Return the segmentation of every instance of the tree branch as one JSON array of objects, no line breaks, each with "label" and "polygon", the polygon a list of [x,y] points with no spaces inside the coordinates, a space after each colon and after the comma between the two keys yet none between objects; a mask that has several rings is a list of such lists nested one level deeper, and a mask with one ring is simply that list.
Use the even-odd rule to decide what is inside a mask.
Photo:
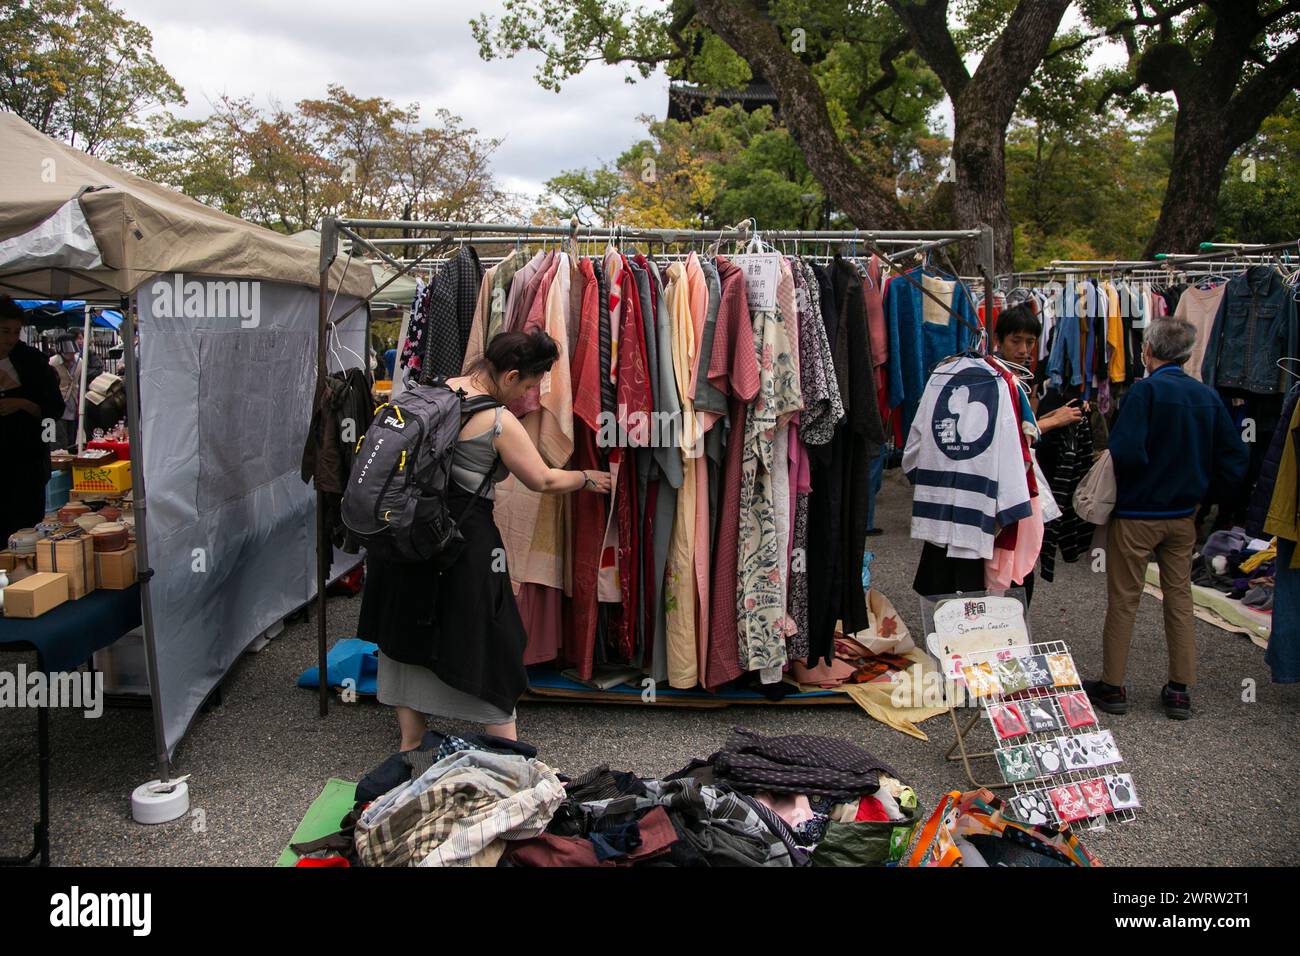
[{"label": "tree branch", "polygon": [[788,125],[814,175],[821,181],[832,200],[858,225],[873,228],[905,228],[910,222],[894,194],[877,186],[836,135],[823,94],[810,69],[797,58],[768,21],[739,0],[696,0],[697,12],[711,30],[752,65],[774,88],[783,116],[799,118]]},{"label": "tree branch", "polygon": [[[1009,124],[1017,101],[1038,70],[1071,0],[1021,0],[1001,33],[986,51],[970,83],[970,97],[978,97],[978,103],[971,103],[968,107],[988,111],[991,121],[1003,129]],[[954,98],[954,107],[961,110],[964,106]]]},{"label": "tree branch", "polygon": [[1124,34],[1136,27],[1147,26],[1166,26],[1177,16],[1200,5],[1202,0],[1183,0],[1172,8],[1161,8],[1156,4],[1152,4],[1158,11],[1152,15],[1146,15],[1141,12],[1142,8],[1140,3],[1133,4],[1138,15],[1116,22],[1103,31],[1083,37],[1079,40],[1066,45],[1048,54],[1045,58],[1051,58],[1069,52],[1096,40],[1116,37]]},{"label": "tree branch", "polygon": [[919,4],[897,0],[885,0],[889,7],[908,29],[914,47],[921,55],[938,78],[951,99],[955,102],[972,79],[948,27],[948,0],[927,0]]},{"label": "tree branch", "polygon": [[857,103],[858,111],[865,109],[867,105],[874,105],[878,111],[892,122],[897,122],[882,109],[876,99],[877,95],[892,86],[898,80],[898,72],[894,61],[904,53],[912,48],[912,39],[908,33],[904,33],[882,47],[878,60],[882,73],[878,79],[860,92]]},{"label": "tree branch", "polygon": [[1300,40],[1296,40],[1283,49],[1264,70],[1249,80],[1232,98],[1227,107],[1228,120],[1227,127],[1228,138],[1235,149],[1253,137],[1265,119],[1274,112],[1295,87],[1297,77],[1300,73]]}]

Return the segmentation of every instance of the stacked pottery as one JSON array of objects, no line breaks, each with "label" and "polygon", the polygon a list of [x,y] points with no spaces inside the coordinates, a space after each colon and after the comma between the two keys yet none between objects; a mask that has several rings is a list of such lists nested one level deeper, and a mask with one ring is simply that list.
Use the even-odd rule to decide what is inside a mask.
[{"label": "stacked pottery", "polygon": [[69,527],[75,525],[77,518],[90,513],[91,509],[83,503],[79,502],[70,502],[59,509],[57,513],[59,522],[65,527]]},{"label": "stacked pottery", "polygon": [[120,551],[126,548],[128,544],[128,532],[126,526],[117,522],[103,522],[90,530],[95,552],[102,552]]}]

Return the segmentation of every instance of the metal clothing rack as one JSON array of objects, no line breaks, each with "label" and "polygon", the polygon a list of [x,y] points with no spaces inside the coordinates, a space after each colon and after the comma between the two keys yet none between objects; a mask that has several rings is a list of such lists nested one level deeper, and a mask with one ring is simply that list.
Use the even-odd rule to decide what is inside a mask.
[{"label": "metal clothing rack", "polygon": [[[722,229],[674,229],[584,225],[575,220],[555,225],[365,219],[325,215],[321,221],[319,307],[317,338],[317,387],[327,377],[326,346],[330,328],[369,303],[394,281],[461,243],[498,244],[528,237],[538,238],[603,240],[617,248],[624,243],[645,242],[664,244],[737,242],[762,248],[762,242],[836,242],[852,246],[855,257],[859,243],[954,316],[952,308],[901,269],[897,260],[932,252],[954,243],[968,241],[978,242],[977,262],[988,298],[994,293],[994,235],[989,225],[957,230],[759,230],[753,218]],[[328,317],[336,290],[331,290],[328,272],[340,254],[345,254],[349,266],[359,253],[368,253],[395,271],[359,303],[331,323]],[[329,694],[326,654],[326,586],[332,552],[325,534],[322,492],[316,491],[317,583],[316,603],[320,717],[328,714]],[[399,259],[383,251],[394,246],[429,247],[415,259]],[[372,238],[359,234],[363,230],[397,230],[408,235]],[[891,254],[881,249],[886,244],[906,247]],[[340,239],[348,241],[347,249],[340,250]],[[358,265],[369,270],[369,263],[359,260]]]},{"label": "metal clothing rack", "polygon": [[1217,263],[1229,265],[1235,260],[1252,264],[1265,264],[1273,260],[1267,253],[1295,250],[1300,254],[1300,239],[1267,244],[1200,243],[1200,252],[1187,254],[1171,253],[1159,253],[1149,260],[1053,260],[1046,269],[1004,272],[996,278],[1020,278],[1078,274],[1092,275],[1104,271],[1115,273],[1129,273],[1144,269],[1177,270],[1184,266],[1205,263]]}]

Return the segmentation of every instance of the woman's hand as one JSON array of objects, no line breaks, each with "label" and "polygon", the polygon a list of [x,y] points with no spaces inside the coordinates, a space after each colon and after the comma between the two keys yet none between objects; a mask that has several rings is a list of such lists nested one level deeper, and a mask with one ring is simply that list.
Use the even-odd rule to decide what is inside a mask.
[{"label": "woman's hand", "polygon": [[585,479],[584,490],[592,491],[602,494],[607,494],[611,491],[612,481],[610,473],[605,471],[584,470],[583,474]]}]

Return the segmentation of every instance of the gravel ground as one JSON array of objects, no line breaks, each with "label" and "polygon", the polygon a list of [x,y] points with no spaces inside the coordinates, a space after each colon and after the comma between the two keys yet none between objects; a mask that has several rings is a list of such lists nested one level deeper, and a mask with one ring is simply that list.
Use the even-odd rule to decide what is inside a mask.
[{"label": "gravel ground", "polygon": [[[397,747],[396,722],[376,703],[336,704],[324,721],[316,716],[316,694],[295,687],[297,673],[315,663],[314,624],[293,625],[260,653],[245,655],[228,676],[222,705],[199,716],[179,752],[178,770],[192,775],[192,815],[169,824],[145,828],[130,820],[129,795],[135,786],[155,776],[151,719],[148,709],[113,708],[95,721],[65,710],[52,714],[52,859],[60,865],[266,865],[273,863],[327,777],[357,779]],[[1144,805],[1135,820],[1083,838],[1106,865],[1288,865],[1298,816],[1291,790],[1300,773],[1300,750],[1296,746],[1300,689],[1271,684],[1261,650],[1244,637],[1197,622],[1200,680],[1194,691],[1195,719],[1181,723],[1166,719],[1157,705],[1166,659],[1158,601],[1144,597],[1135,635],[1128,684],[1133,707],[1125,717],[1100,717],[1113,730]],[[927,810],[943,792],[966,784],[960,766],[943,760],[953,729],[942,715],[922,725],[932,739],[920,742],[876,722],[855,707],[735,707],[717,712],[646,707],[525,703],[519,706],[520,732],[554,768],[576,773],[603,762],[644,775],[663,775],[715,750],[734,724],[770,734],[803,732],[842,737],[865,747],[898,768],[916,788]],[[1086,677],[1100,673],[1100,627],[1105,605],[1104,579],[1082,563],[1058,566],[1057,582],[1039,584],[1030,620],[1037,639],[1068,641]],[[27,710],[0,710],[0,852],[11,853],[26,842],[36,811],[35,713]],[[874,584],[894,601],[915,634],[920,625],[919,605],[909,587],[920,545],[908,537],[909,494],[897,471],[888,473],[877,519],[886,533],[872,540]],[[352,635],[360,600],[335,598],[328,603],[330,640]],[[4,655],[0,667],[33,662],[30,655]]]}]

